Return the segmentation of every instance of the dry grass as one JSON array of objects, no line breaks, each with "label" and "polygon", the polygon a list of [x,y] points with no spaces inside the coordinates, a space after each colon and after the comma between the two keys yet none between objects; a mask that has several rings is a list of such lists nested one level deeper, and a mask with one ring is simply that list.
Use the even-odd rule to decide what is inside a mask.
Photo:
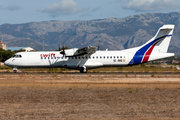
[{"label": "dry grass", "polygon": [[156,75],[153,77],[136,76],[136,77],[131,76],[127,77],[123,75],[124,77],[116,75],[109,75],[111,74],[103,75],[99,74],[95,75],[91,74],[84,75],[58,74],[10,74],[6,75],[1,75],[0,80],[0,119],[55,119],[60,120],[58,119],[89,120],[96,119],[105,120],[120,120],[118,119],[132,120],[136,119],[141,120],[149,120],[153,119],[160,120],[172,120],[180,118],[180,83],[180,79],[171,77],[168,78],[164,77],[156,77]]}]

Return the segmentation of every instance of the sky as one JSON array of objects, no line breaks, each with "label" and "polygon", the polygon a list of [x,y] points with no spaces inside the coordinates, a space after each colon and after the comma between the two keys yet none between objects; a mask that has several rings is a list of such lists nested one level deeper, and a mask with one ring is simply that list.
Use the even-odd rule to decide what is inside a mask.
[{"label": "sky", "polygon": [[160,12],[164,13],[175,12],[180,12],[180,4],[179,0],[0,0],[0,25],[8,23],[9,24],[18,24],[32,22],[37,22],[55,20],[65,21],[78,20],[85,20],[102,19],[112,17],[116,18],[120,18],[127,17],[131,15],[147,13],[155,13]]}]

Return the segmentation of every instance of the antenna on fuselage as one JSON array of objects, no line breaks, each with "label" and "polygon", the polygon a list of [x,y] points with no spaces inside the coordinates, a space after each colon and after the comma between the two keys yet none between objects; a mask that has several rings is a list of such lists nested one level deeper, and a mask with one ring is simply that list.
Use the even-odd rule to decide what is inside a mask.
[{"label": "antenna on fuselage", "polygon": [[100,39],[98,45],[98,51],[100,48]]}]

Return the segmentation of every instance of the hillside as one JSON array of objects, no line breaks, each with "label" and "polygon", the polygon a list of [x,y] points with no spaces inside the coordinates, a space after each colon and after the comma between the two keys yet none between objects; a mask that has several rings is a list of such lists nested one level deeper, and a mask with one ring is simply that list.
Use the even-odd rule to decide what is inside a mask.
[{"label": "hillside", "polygon": [[105,49],[107,48],[111,50],[118,49],[120,50],[133,47],[138,46],[144,43],[150,39],[157,32],[158,28],[165,24],[174,24],[176,25],[174,33],[172,40],[170,44],[169,52],[180,52],[180,13],[149,13],[145,14],[134,15],[124,18],[111,18],[94,20],[84,21],[74,20],[76,21],[51,21],[37,22],[18,24],[6,24],[0,25],[0,39],[3,38],[3,42],[7,44],[7,46],[19,46],[17,47],[25,46],[29,46],[34,48],[37,50],[42,50],[42,38],[45,38],[44,42],[46,46],[44,50],[54,50],[58,49],[59,44],[67,46],[70,48],[76,47],[81,48],[90,45],[97,46],[100,39],[100,49]]}]

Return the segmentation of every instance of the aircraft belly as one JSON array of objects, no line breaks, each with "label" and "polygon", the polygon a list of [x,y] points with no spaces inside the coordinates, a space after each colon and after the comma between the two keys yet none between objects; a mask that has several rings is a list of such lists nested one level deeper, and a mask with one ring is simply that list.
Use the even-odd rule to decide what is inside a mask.
[{"label": "aircraft belly", "polygon": [[88,68],[93,68],[102,67],[104,65],[100,62],[86,62],[84,65]]},{"label": "aircraft belly", "polygon": [[78,61],[73,61],[75,62],[71,61],[72,62],[66,62],[61,66],[72,69],[78,68],[79,64],[78,65]]},{"label": "aircraft belly", "polygon": [[100,62],[97,62],[93,61],[95,62],[91,61],[73,61],[69,62],[66,62],[63,66],[67,68],[74,69],[79,69],[79,67],[86,66],[84,67],[91,68],[96,68],[101,67],[104,65]]}]

